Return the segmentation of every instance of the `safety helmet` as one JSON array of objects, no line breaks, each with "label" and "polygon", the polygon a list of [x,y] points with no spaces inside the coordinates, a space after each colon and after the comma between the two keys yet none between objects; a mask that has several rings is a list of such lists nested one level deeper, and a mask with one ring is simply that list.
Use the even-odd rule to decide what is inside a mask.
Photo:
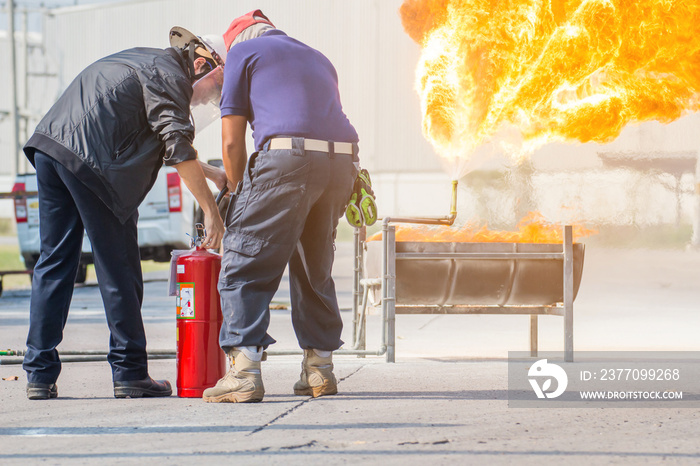
[{"label": "safety helmet", "polygon": [[[173,27],[170,31],[169,38],[171,46],[182,49],[186,55],[190,68],[190,74],[193,81],[193,93],[190,104],[190,112],[196,134],[220,117],[219,103],[223,82],[223,69],[226,59],[226,49],[223,37],[219,35],[212,35],[196,36],[185,28],[179,27]],[[198,56],[205,59],[211,68],[207,71],[196,75],[193,62]]]},{"label": "safety helmet", "polygon": [[208,35],[204,35],[199,38],[204,44],[214,59],[219,65],[223,66],[226,62],[227,52],[223,36],[215,34],[210,34]]},{"label": "safety helmet", "polygon": [[[224,65],[226,58],[226,50],[224,40],[222,36],[213,35],[197,36],[192,33],[183,27],[176,26],[170,29],[169,37],[170,45],[185,50],[192,48],[195,54],[204,58],[210,65],[212,69]],[[194,54],[190,59],[194,60]]]}]

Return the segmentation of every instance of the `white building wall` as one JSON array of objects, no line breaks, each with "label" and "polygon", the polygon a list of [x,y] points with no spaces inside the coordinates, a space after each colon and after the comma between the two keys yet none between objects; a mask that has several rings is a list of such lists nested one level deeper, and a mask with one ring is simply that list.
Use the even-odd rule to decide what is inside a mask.
[{"label": "white building wall", "polygon": [[[46,77],[37,77],[31,73],[46,73],[43,57],[43,44],[41,35],[37,33],[30,33],[26,35],[26,53],[25,49],[25,34],[16,31],[15,35],[16,49],[16,67],[18,71],[17,85],[17,101],[21,114],[32,114],[39,117],[43,102],[53,102],[56,96],[56,87],[47,83]],[[11,146],[12,137],[11,126],[11,120],[9,113],[12,101],[11,88],[10,44],[8,35],[6,31],[0,31],[0,63],[4,64],[0,69],[0,101],[0,177],[12,177],[18,168],[15,164],[16,159]],[[37,121],[31,121],[27,128],[21,120],[19,128],[21,142],[28,132],[32,130]],[[31,74],[25,81],[24,77],[27,71]]]},{"label": "white building wall", "polygon": [[[362,164],[373,172],[381,215],[444,215],[449,208],[450,184],[434,152],[422,135],[419,102],[414,90],[415,67],[420,54],[419,47],[404,32],[397,12],[403,0],[302,0],[293,2],[286,0],[200,0],[196,2],[180,0],[147,0],[64,8],[50,11],[45,20],[45,43],[48,63],[58,71],[57,88],[64,89],[77,73],[90,63],[108,54],[134,46],[166,47],[169,28],[178,24],[201,34],[223,32],[233,18],[256,8],[262,9],[280,29],[316,48],[328,56],[337,68],[345,111],[359,132]],[[673,183],[661,174],[605,168],[598,153],[628,153],[651,157],[677,151],[696,158],[700,144],[700,116],[691,115],[669,125],[648,123],[627,128],[612,144],[550,144],[532,155],[533,176],[529,180],[529,202],[553,221],[576,219],[602,223],[667,223],[676,221],[676,194],[670,187]],[[480,152],[489,156],[481,170],[486,174],[501,174],[506,184],[470,186],[469,176],[460,183],[459,220],[479,218],[498,223],[512,223],[523,203],[520,192],[513,188],[512,163],[494,143]],[[220,154],[219,125],[214,124],[199,134],[195,143],[203,159],[219,158]],[[696,198],[693,193],[694,178],[691,172],[681,179],[681,221],[690,222]],[[56,91],[41,89],[43,112],[53,103]],[[4,150],[1,166],[8,167]]]},{"label": "white building wall", "polygon": [[[18,30],[15,34],[17,81],[17,102],[22,116],[29,116],[29,121],[20,118],[18,128],[20,145],[26,140],[46,108],[54,101],[58,94],[55,77],[46,75],[51,73],[51,64],[45,60],[42,36],[37,33],[24,33]],[[13,149],[12,121],[9,115],[12,103],[11,90],[10,41],[6,31],[0,31],[0,63],[4,64],[0,69],[0,141],[0,192],[7,192],[11,190],[17,172],[25,172],[32,169],[21,152]],[[6,218],[13,216],[13,205],[11,200],[2,200],[0,204],[0,217]]]},{"label": "white building wall", "polygon": [[[224,32],[233,18],[259,7],[280,29],[324,53],[334,64],[338,72],[341,96],[345,111],[360,135],[361,157],[364,165],[374,171],[438,171],[439,165],[431,148],[421,135],[419,103],[413,90],[414,70],[420,49],[403,31],[398,13],[401,0],[307,0],[291,2],[282,0],[237,1],[199,0],[194,8],[192,1],[174,0],[154,0],[141,2],[127,2],[95,7],[74,7],[55,10],[48,16],[46,34],[50,52],[61,63],[60,86],[64,89],[75,75],[87,65],[105,55],[134,46],[166,47],[169,27],[180,25],[200,34]],[[198,135],[196,144],[200,152],[217,156],[221,152],[217,126]]]}]

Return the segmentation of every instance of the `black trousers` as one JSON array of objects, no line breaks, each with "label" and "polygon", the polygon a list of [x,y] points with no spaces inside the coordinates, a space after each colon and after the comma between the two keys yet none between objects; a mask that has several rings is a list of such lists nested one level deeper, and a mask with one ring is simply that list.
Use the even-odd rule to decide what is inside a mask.
[{"label": "black trousers", "polygon": [[30,306],[30,325],[23,367],[27,372],[29,382],[54,383],[60,374],[61,364],[56,347],[62,341],[80,258],[84,229],[91,241],[95,268],[110,331],[108,360],[111,366],[114,381],[140,380],[148,376],[145,333],[141,313],[143,286],[137,235],[138,212],[122,224],[102,201],[68,170],[49,156],[37,151],[35,157],[39,198],[41,253],[34,270]]}]

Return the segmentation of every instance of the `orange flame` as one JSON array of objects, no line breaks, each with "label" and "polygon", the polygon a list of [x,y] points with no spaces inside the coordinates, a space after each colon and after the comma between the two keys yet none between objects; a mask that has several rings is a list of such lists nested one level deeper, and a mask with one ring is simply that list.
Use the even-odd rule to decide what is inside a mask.
[{"label": "orange flame", "polygon": [[[435,225],[396,225],[396,241],[403,242],[494,242],[517,243],[563,243],[561,226],[546,222],[540,212],[531,212],[517,224],[517,231],[490,231],[486,225],[467,224],[460,227]],[[599,233],[580,224],[574,224],[572,230],[574,240]],[[381,240],[382,234],[378,233],[369,237],[366,241],[374,241]]]},{"label": "orange flame", "polygon": [[405,31],[424,49],[418,65],[416,86],[421,99],[424,133],[439,153],[454,165],[466,164],[474,149],[488,141],[499,131],[516,127],[522,138],[522,149],[528,151],[548,142],[558,140],[609,142],[616,138],[627,123],[653,120],[668,123],[700,107],[700,2],[663,0],[406,0],[400,10]]}]

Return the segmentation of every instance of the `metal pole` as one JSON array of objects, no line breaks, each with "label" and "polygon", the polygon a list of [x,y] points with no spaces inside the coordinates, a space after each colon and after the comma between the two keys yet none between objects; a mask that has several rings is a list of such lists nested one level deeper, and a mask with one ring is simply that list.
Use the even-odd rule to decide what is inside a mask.
[{"label": "metal pole", "polygon": [[382,348],[387,348],[388,323],[387,314],[388,304],[387,306],[388,288],[388,274],[387,270],[388,264],[388,252],[387,240],[389,225],[389,219],[384,219],[382,226],[382,246],[381,269],[381,299],[382,321],[381,344]]},{"label": "metal pole", "polygon": [[353,343],[357,341],[358,328],[359,322],[359,307],[360,285],[359,251],[360,247],[359,234],[360,236],[359,229],[355,227],[354,232],[354,240],[353,244],[354,262],[353,285],[353,298],[352,302],[353,324],[353,335],[352,339]]},{"label": "metal pole", "polygon": [[396,251],[395,230],[395,226],[388,226],[386,235],[387,237],[387,294],[386,298],[387,306],[387,311],[386,315],[387,323],[387,345],[386,362],[395,363],[395,316],[396,294]]},{"label": "metal pole", "polygon": [[[332,352],[334,356],[338,355],[355,356],[380,356],[384,355],[384,351],[382,349],[376,350],[340,349]],[[266,350],[267,355],[272,356],[302,355],[304,350]]]},{"label": "metal pole", "polygon": [[[358,322],[359,326],[359,344],[356,349],[366,350],[366,311],[368,303],[368,295],[369,289],[367,289],[358,294],[359,303],[361,311]],[[364,275],[364,246],[366,239],[366,227],[364,226],[360,228],[358,242],[358,280],[362,280]],[[358,291],[360,291],[360,287],[358,287]],[[364,357],[360,355],[359,357]]]},{"label": "metal pole", "polygon": [[[29,135],[29,86],[29,58],[28,35],[28,11],[26,8],[22,10],[23,26],[23,59],[24,63],[23,70],[23,96],[22,105],[24,115],[23,116],[23,135],[22,140],[27,142]],[[20,156],[19,160],[23,162],[22,172],[26,172],[26,158]]]},{"label": "metal pole", "polygon": [[10,84],[11,104],[10,108],[11,136],[11,145],[15,166],[15,173],[19,168],[19,133],[17,96],[16,69],[15,29],[14,18],[14,0],[7,0],[8,22],[8,30],[10,53],[10,64],[9,68],[10,74]]},{"label": "metal pole", "polygon": [[452,193],[451,200],[450,215],[445,217],[400,217],[384,218],[391,223],[427,224],[436,225],[443,225],[450,226],[454,224],[457,214],[457,194],[458,180],[452,180]]},{"label": "metal pole", "polygon": [[[370,285],[368,283],[363,285],[363,290],[362,299],[360,307],[360,327],[359,331],[358,340],[354,346],[355,349],[366,349],[366,315],[367,307],[369,304],[368,300],[369,298],[369,289]],[[381,280],[379,280],[379,281],[381,285]]]},{"label": "metal pole", "polygon": [[563,233],[564,239],[563,243],[564,255],[563,273],[564,325],[565,349],[565,362],[573,362],[573,290],[574,286],[573,273],[573,248],[572,225],[565,225]]},{"label": "metal pole", "polygon": [[537,357],[538,351],[538,315],[530,315],[530,357]]},{"label": "metal pole", "polygon": [[[61,356],[106,356],[109,354],[104,350],[65,350],[59,352]],[[148,350],[148,357],[157,356],[175,356],[176,354],[175,350],[159,350]],[[17,356],[19,357],[27,355],[25,350],[13,350],[9,349],[7,350],[0,351],[0,356]]]},{"label": "metal pole", "polygon": [[[62,362],[82,362],[107,361],[107,352],[100,350],[89,350],[87,351],[64,351],[60,352]],[[0,356],[11,356],[8,358],[0,358],[0,365],[15,365],[22,364],[25,351],[9,351],[0,351]],[[334,355],[375,356],[381,356],[385,354],[384,349],[374,350],[370,350],[343,349],[334,351]],[[155,351],[149,351],[147,355],[148,359],[176,359],[176,352],[173,350],[157,350]],[[292,350],[267,350],[266,353],[270,356],[302,355],[304,350],[298,349]]]},{"label": "metal pole", "polygon": [[695,179],[695,189],[693,199],[694,199],[693,220],[692,218],[693,231],[690,245],[694,248],[700,249],[700,154],[696,162]]},{"label": "metal pole", "polygon": [[458,180],[454,179],[456,180],[452,180],[452,196],[451,201],[450,218],[455,219],[457,214],[457,192]]}]

